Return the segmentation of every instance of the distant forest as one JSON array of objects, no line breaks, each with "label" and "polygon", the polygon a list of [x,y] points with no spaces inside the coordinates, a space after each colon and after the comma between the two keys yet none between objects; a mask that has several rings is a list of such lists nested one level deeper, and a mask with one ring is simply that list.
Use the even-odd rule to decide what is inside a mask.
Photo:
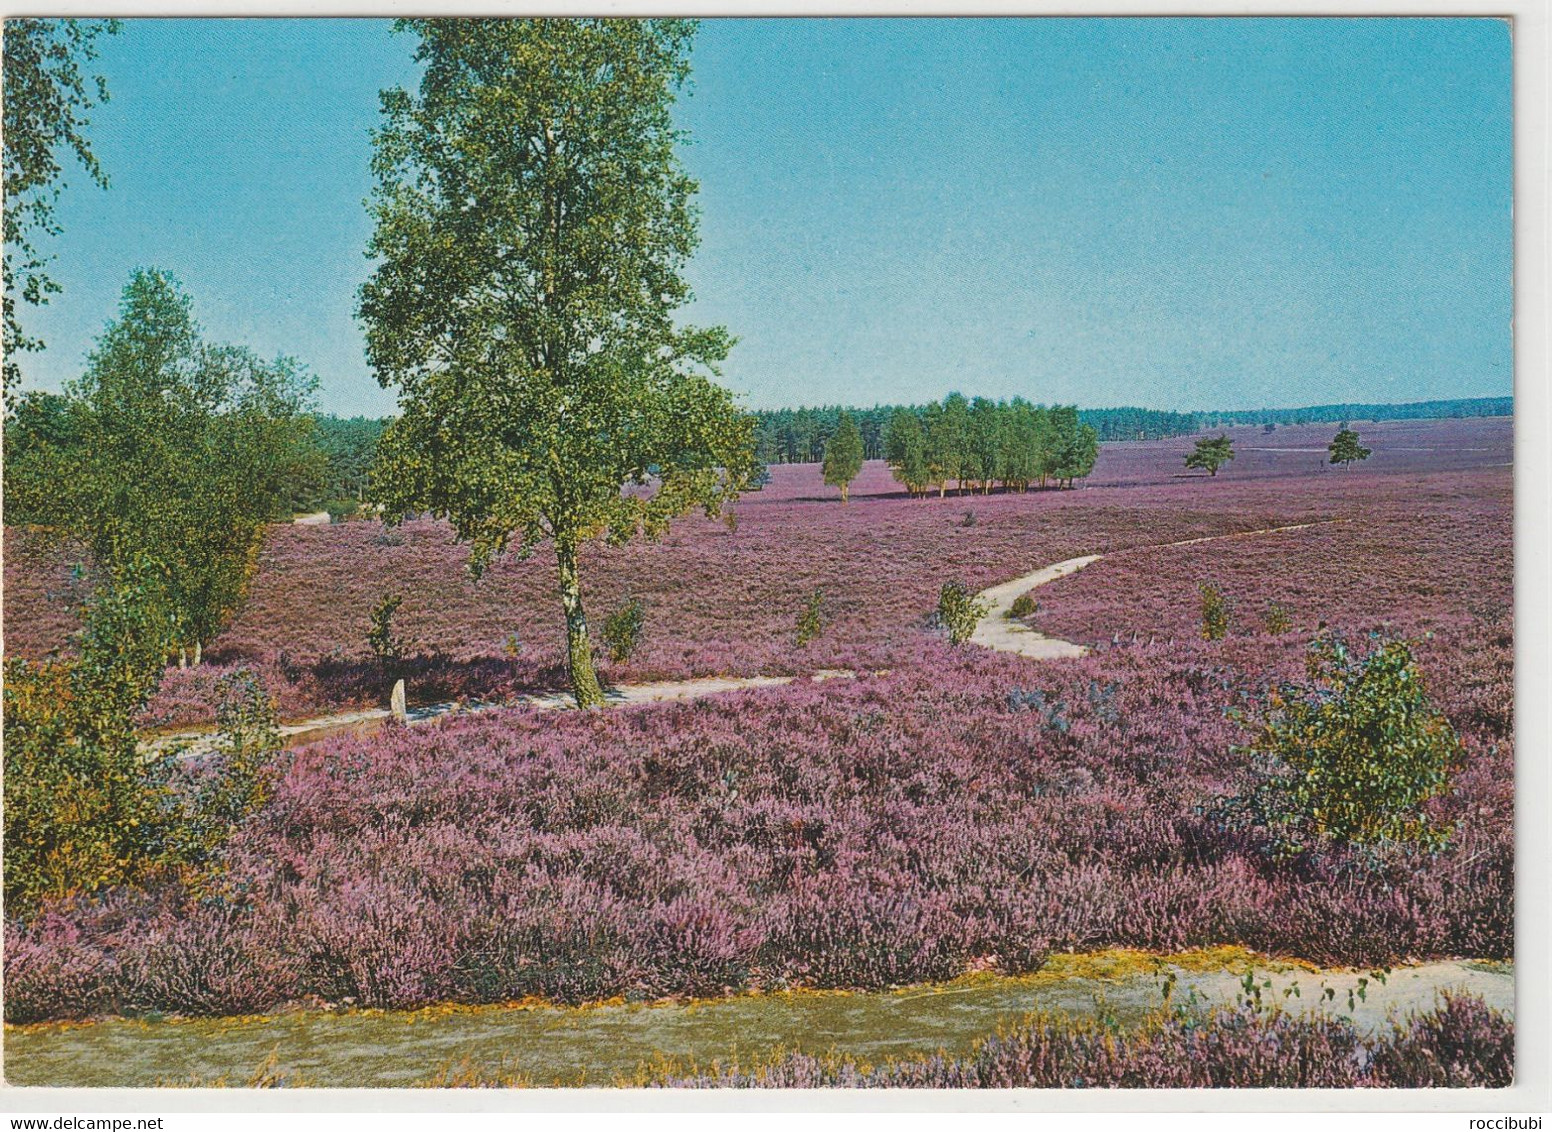
[{"label": "distant forest", "polygon": [[[1159,439],[1238,425],[1281,425],[1414,419],[1431,419],[1513,415],[1513,398],[1501,397],[1393,404],[1336,404],[1287,409],[1199,412],[1178,412],[1130,407],[1079,410],[1079,421],[1094,428],[1100,441]],[[851,414],[862,433],[865,459],[884,459],[884,438],[887,422],[897,409],[903,408],[920,415],[926,407],[889,405],[861,408],[832,405],[823,407],[758,411],[757,456],[766,464],[819,462],[842,409]]]},{"label": "distant forest", "polygon": [[[1225,427],[1473,417],[1513,415],[1513,399],[1508,397],[1389,404],[1333,404],[1299,408],[1183,413],[1130,407],[1079,410],[1079,421],[1093,428],[1100,441],[1156,439]],[[295,500],[297,507],[348,510],[351,502],[364,497],[367,476],[386,418],[318,416],[318,437],[324,460],[318,476]],[[819,462],[835,427],[841,405],[758,412],[757,453],[765,464]],[[925,406],[887,406],[848,410],[859,425],[866,459],[883,459],[887,422],[898,407],[925,414]]]}]

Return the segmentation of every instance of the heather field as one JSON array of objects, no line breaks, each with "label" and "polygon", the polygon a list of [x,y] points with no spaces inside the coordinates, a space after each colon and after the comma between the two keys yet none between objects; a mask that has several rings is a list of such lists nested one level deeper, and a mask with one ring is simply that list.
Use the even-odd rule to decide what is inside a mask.
[{"label": "heather field", "polygon": [[[1035,971],[1051,953],[1124,945],[1160,952],[1230,943],[1328,965],[1375,965],[1454,956],[1496,960],[1512,956],[1513,755],[1511,485],[1503,421],[1394,426],[1485,451],[1473,467],[1372,466],[1349,472],[1182,481],[940,501],[905,499],[871,466],[843,509],[804,467],[774,469],[774,483],[740,504],[738,530],[687,522],[663,545],[593,555],[589,594],[600,611],[634,589],[650,610],[644,652],[613,679],[854,667],[860,677],[583,715],[509,709],[296,750],[270,803],[237,833],[216,887],[128,892],[56,907],[5,934],[6,1018],[13,1022],[157,1011],[206,1016],[260,1012],[300,1003],[409,1008],[440,1002],[646,1000],[792,987],[876,988],[986,971]],[[221,642],[214,667],[257,663],[289,712],[376,696],[362,642],[367,608],[385,588],[406,592],[407,627],[446,656],[423,662],[425,692],[489,695],[555,678],[546,562],[504,563],[476,585],[462,575],[462,550],[429,522],[390,534],[368,523],[273,531],[250,606]],[[1463,740],[1466,763],[1433,815],[1455,829],[1445,850],[1323,848],[1279,855],[1259,832],[1226,822],[1217,801],[1247,786],[1246,740],[1272,686],[1301,674],[1305,645],[1321,624],[1356,640],[1380,627],[1415,638],[1423,680]],[[1096,646],[1085,658],[1044,663],[937,641],[922,625],[940,583],[957,577],[978,588],[1063,558],[1103,551],[1108,557],[1039,591],[1038,628]],[[7,554],[7,638],[25,652],[58,640],[40,564]],[[1215,582],[1233,602],[1227,638],[1200,640],[1197,585]],[[802,596],[822,585],[833,620],[804,651],[791,644]],[[1322,519],[1344,520],[1302,531],[1155,550],[1148,545]],[[180,675],[163,698],[164,715],[192,720],[199,676]],[[1099,465],[1140,460],[1130,446],[1108,446]],[[526,646],[514,661],[501,648],[514,628]],[[1287,628],[1266,624],[1273,601],[1288,608]]]},{"label": "heather field", "polygon": [[[1347,570],[1292,576],[1273,571],[1291,590],[1330,597],[1358,565],[1367,574],[1407,573],[1409,524],[1432,524],[1443,541],[1488,560],[1507,579],[1509,529],[1511,422],[1482,419],[1373,425],[1375,457],[1357,472],[1303,470],[1307,449],[1329,438],[1329,428],[1235,429],[1241,441],[1272,452],[1246,452],[1217,479],[1176,477],[1186,440],[1105,445],[1090,486],[1071,492],[908,499],[881,463],[868,463],[842,508],[813,465],[773,466],[771,484],[738,502],[736,529],[702,519],[684,519],[663,543],[589,549],[583,567],[594,625],[630,595],[644,600],[647,620],[642,646],[628,664],[605,665],[605,680],[632,682],[723,675],[798,675],[825,668],[881,669],[907,662],[942,583],[954,578],[978,589],[1067,557],[1340,517],[1355,520],[1357,532],[1323,535]],[[502,560],[475,583],[465,569],[466,551],[442,524],[421,521],[391,531],[368,521],[321,527],[276,526],[267,540],[250,601],[195,672],[171,671],[147,722],[157,726],[193,726],[211,718],[210,693],[219,675],[241,665],[259,669],[286,718],[383,703],[385,691],[366,644],[370,607],[386,593],[405,595],[397,624],[419,655],[409,675],[410,700],[498,699],[517,691],[564,687],[562,638],[553,593],[553,564],[542,549],[531,561]],[[6,551],[6,640],[13,652],[33,656],[69,640],[70,555],[32,547],[26,535],[11,532]],[[1442,561],[1404,587],[1479,593],[1466,561]],[[814,589],[824,589],[825,631],[803,649],[793,648],[794,624]],[[1411,615],[1414,594],[1402,591],[1377,598],[1398,618]],[[1199,568],[1231,553],[1216,545],[1179,552]],[[1139,626],[1125,617],[1089,627],[1096,639]],[[1195,605],[1163,584],[1156,588],[1188,622]],[[1379,556],[1360,556],[1352,540],[1389,537]],[[1246,561],[1277,551],[1259,542],[1245,546]],[[1302,531],[1279,545],[1304,547]],[[1095,569],[1121,569],[1119,558]]]}]

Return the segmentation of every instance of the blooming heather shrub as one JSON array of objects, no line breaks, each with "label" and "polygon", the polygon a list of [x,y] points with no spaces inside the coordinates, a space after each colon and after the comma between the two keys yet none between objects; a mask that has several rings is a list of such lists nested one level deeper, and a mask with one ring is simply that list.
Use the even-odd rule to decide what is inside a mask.
[{"label": "blooming heather shrub", "polygon": [[645,623],[645,605],[639,597],[631,597],[605,619],[602,631],[603,639],[611,661],[618,664],[628,661],[635,652],[640,642]]},{"label": "blooming heather shrub", "polygon": [[[603,714],[495,711],[300,749],[264,808],[232,838],[216,894],[166,886],[152,899],[57,905],[6,932],[7,1011],[71,1018],[123,1003],[194,1013],[233,1013],[316,999],[390,1008],[539,996],[565,1003],[795,986],[874,987],[951,976],[972,968],[1035,970],[1048,952],[1124,945],[1168,950],[1230,942],[1325,963],[1374,965],[1430,955],[1506,956],[1512,952],[1512,794],[1507,747],[1467,737],[1468,763],[1442,805],[1457,834],[1438,855],[1396,853],[1375,867],[1354,848],[1333,845],[1319,857],[1281,861],[1263,854],[1257,833],[1218,825],[1202,804],[1242,782],[1245,729],[1223,709],[1236,701],[1235,686],[1187,679],[1217,651],[1207,644],[1115,650],[1039,669],[1045,693],[1064,702],[1065,731],[1008,701],[1031,671],[1025,659],[922,640],[913,663],[882,676],[743,692],[700,701],[630,707]],[[174,937],[193,980],[143,959]],[[222,917],[196,914],[212,898],[224,901]],[[224,973],[247,968],[254,991]]]},{"label": "blooming heather shrub", "polygon": [[1181,1011],[1160,1012],[1133,1029],[1119,1031],[1095,1022],[1039,1017],[984,1042],[964,1058],[936,1056],[869,1067],[850,1059],[793,1054],[771,1064],[745,1069],[733,1064],[699,1076],[648,1075],[639,1083],[661,1087],[814,1088],[1206,1088],[1508,1087],[1513,1081],[1513,1027],[1511,1021],[1476,998],[1446,995],[1439,1006],[1394,1024],[1390,1033],[1372,1037],[1359,1033],[1348,1018],[1238,1009],[1201,1016]]},{"label": "blooming heather shrub", "polygon": [[962,644],[970,639],[980,618],[984,616],[989,608],[986,603],[976,598],[964,583],[950,580],[941,587],[934,615],[934,624],[945,633],[950,643],[956,645]]}]

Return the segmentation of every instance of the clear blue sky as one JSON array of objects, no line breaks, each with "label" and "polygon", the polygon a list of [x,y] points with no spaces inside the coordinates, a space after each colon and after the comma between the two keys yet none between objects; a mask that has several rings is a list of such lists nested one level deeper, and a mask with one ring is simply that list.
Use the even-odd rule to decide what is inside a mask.
[{"label": "clear blue sky", "polygon": [[[702,245],[691,267],[695,323],[724,322],[740,339],[725,376],[753,405],[924,400],[949,391],[1106,405],[1202,408],[1503,395],[1512,391],[1511,46],[1507,23],[1490,20],[1003,20],[708,20],[695,45],[693,87],[678,116],[695,137],[683,157],[701,183]],[[211,338],[298,356],[321,376],[323,408],[344,413],[393,410],[364,363],[354,292],[366,275],[369,136],[381,87],[415,82],[411,40],[382,21],[129,21],[102,53],[113,100],[95,113],[91,136],[113,186],[101,192],[74,170],[61,206],[54,275],[67,289],[45,312],[24,311],[50,349],[22,360],[29,384],[53,388],[76,373],[135,265],[160,265],[181,277]]]}]

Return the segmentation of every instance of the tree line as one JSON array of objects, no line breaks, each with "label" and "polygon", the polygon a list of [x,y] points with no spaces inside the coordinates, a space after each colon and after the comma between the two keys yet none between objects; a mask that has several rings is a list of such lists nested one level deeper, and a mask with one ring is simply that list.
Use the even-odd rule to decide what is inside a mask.
[{"label": "tree line", "polygon": [[1098,434],[1092,426],[1082,423],[1076,406],[1039,407],[1019,398],[1001,402],[979,397],[972,400],[955,393],[920,410],[896,408],[885,431],[884,454],[894,476],[912,495],[945,494],[951,482],[959,492],[989,493],[994,489],[1027,490],[1033,485],[1068,487],[1091,472],[1098,454]]},{"label": "tree line", "polygon": [[[862,409],[837,405],[756,411],[756,455],[763,464],[820,463],[844,413],[851,418],[861,437],[864,460],[886,459],[886,433],[890,422],[901,409],[922,416],[929,407],[920,404],[890,405]],[[1129,407],[1078,410],[1079,422],[1093,429],[1099,441],[1157,439],[1200,431],[1200,420],[1197,414]]]},{"label": "tree line", "polygon": [[[1233,426],[1300,425],[1344,422],[1513,416],[1513,397],[1491,397],[1390,404],[1329,404],[1288,409],[1222,410],[1182,412],[1135,407],[1079,409],[1079,422],[1093,428],[1101,442],[1163,439]],[[862,408],[834,405],[756,411],[756,453],[762,464],[820,463],[843,412],[852,418],[862,439],[865,460],[885,459],[885,431],[896,410],[903,408],[921,415],[926,406],[911,404]]]}]

